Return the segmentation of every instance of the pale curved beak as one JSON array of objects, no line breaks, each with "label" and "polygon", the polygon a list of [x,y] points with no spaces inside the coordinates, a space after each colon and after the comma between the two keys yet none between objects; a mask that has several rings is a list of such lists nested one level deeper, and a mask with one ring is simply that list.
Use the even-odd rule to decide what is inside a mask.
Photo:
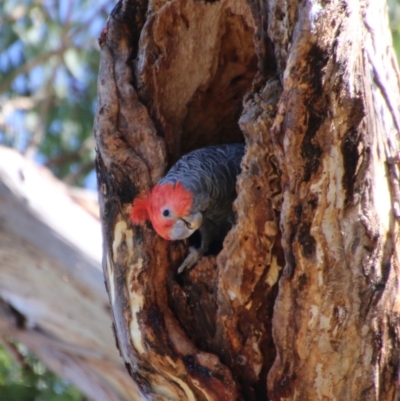
[{"label": "pale curved beak", "polygon": [[200,228],[202,221],[202,214],[199,212],[191,215],[186,216],[183,218],[178,219],[174,225],[169,232],[169,236],[171,240],[178,240],[187,238],[193,234],[193,232]]}]

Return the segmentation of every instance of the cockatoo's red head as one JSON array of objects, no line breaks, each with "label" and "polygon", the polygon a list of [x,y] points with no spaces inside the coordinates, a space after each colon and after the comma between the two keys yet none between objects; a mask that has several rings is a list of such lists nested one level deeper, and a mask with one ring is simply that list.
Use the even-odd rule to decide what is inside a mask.
[{"label": "cockatoo's red head", "polygon": [[136,198],[133,203],[130,217],[134,224],[139,224],[149,219],[157,233],[166,240],[175,240],[187,238],[202,225],[202,216],[199,212],[190,214],[193,201],[193,195],[181,183],[177,182],[176,184],[171,183],[157,184],[149,194]]}]

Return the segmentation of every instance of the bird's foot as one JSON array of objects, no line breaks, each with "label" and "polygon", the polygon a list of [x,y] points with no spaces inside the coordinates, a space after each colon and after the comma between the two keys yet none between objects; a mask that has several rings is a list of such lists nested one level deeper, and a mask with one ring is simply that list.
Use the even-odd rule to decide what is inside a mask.
[{"label": "bird's foot", "polygon": [[189,248],[189,253],[183,262],[180,266],[177,272],[179,274],[180,274],[185,270],[189,270],[196,265],[203,255],[202,251],[196,248],[192,247]]}]

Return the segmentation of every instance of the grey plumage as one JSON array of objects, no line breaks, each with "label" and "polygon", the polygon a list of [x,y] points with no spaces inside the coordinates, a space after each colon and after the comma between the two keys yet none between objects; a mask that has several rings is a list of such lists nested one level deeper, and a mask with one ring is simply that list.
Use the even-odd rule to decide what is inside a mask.
[{"label": "grey plumage", "polygon": [[160,180],[158,184],[163,184],[180,182],[183,186],[193,194],[193,201],[191,212],[202,212],[203,220],[200,229],[202,244],[199,250],[202,255],[207,249],[210,242],[222,240],[232,225],[233,219],[232,204],[236,196],[236,179],[241,170],[240,164],[244,153],[245,144],[234,143],[236,144],[217,145],[192,151],[178,160],[165,177]]}]

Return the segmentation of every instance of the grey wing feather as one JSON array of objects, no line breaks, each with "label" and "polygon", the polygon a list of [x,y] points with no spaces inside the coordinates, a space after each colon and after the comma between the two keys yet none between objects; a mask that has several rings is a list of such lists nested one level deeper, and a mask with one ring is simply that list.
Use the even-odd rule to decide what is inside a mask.
[{"label": "grey wing feather", "polygon": [[241,172],[240,163],[244,153],[245,144],[234,144],[218,145],[200,149],[191,152],[184,156],[173,166],[165,177],[158,182],[161,183],[175,183],[180,180],[184,187],[194,193],[193,211],[201,211],[205,220],[205,224],[220,225],[225,221],[229,225],[228,221],[232,221],[232,203],[236,195],[236,181],[237,175]]}]

